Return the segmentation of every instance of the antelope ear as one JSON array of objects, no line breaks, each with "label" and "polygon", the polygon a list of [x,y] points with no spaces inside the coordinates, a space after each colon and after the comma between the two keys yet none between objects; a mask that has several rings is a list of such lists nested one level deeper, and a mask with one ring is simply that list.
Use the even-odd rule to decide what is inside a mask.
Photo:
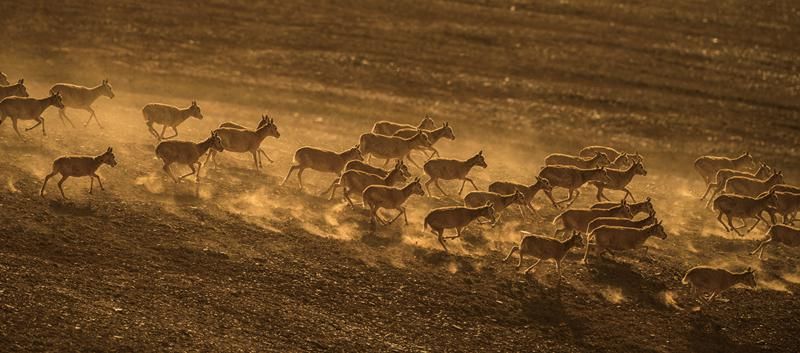
[{"label": "antelope ear", "polygon": [[112,147],[108,147],[107,152],[107,153],[111,153],[112,151]]},{"label": "antelope ear", "polygon": [[18,82],[18,84],[23,84],[24,83],[24,79],[19,79]]},{"label": "antelope ear", "polygon": [[481,149],[478,154],[479,155],[483,156],[481,155],[483,155],[483,151]]},{"label": "antelope ear", "polygon": [[646,199],[647,202],[650,202],[651,201],[651,197],[648,196]]},{"label": "antelope ear", "polygon": [[746,271],[751,273],[754,272],[752,268],[750,267],[748,267]]}]

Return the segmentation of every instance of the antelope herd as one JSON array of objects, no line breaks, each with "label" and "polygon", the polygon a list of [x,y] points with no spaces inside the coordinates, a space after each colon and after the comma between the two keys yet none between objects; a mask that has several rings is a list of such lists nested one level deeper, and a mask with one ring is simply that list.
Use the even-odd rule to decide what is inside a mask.
[{"label": "antelope herd", "polygon": [[[402,215],[409,225],[405,204],[411,196],[432,197],[431,184],[444,196],[450,196],[438,182],[445,180],[460,180],[459,197],[468,182],[474,188],[459,203],[429,210],[423,221],[423,230],[430,229],[446,253],[446,240],[458,238],[473,221],[495,226],[507,207],[516,204],[523,220],[532,221],[542,216],[533,205],[535,195],[541,190],[555,209],[561,211],[551,222],[558,226],[553,237],[523,231],[519,244],[512,247],[505,261],[518,251],[520,268],[524,255],[538,259],[524,271],[529,274],[542,260],[553,260],[560,280],[562,263],[570,249],[584,247],[583,261],[587,263],[590,246],[597,257],[607,252],[641,249],[647,257],[646,243],[651,236],[666,241],[667,233],[649,197],[638,203],[629,187],[635,176],[648,176],[642,155],[603,146],[588,146],[575,154],[555,153],[547,156],[540,171],[529,184],[505,180],[492,181],[485,191],[479,189],[469,174],[476,167],[489,168],[482,150],[467,159],[444,158],[434,146],[440,139],[456,140],[454,130],[448,122],[438,126],[428,114],[416,126],[388,121],[376,122],[371,131],[360,135],[358,144],[341,152],[308,146],[297,149],[291,166],[281,186],[296,172],[300,191],[304,188],[302,174],[308,169],[337,176],[323,194],[332,199],[339,187],[348,205],[355,209],[354,196],[360,196],[374,226],[389,226]],[[735,157],[703,156],[695,160],[694,167],[705,182],[707,203],[717,214],[717,219],[725,231],[745,236],[761,222],[769,225],[766,236],[750,254],[762,258],[766,245],[778,243],[793,247],[800,246],[800,229],[794,227],[800,207],[800,187],[784,184],[783,173],[757,161],[748,152]],[[199,181],[201,168],[224,151],[252,154],[255,170],[263,168],[261,156],[273,161],[260,146],[267,137],[281,138],[274,120],[264,114],[254,130],[233,122],[223,123],[205,139],[198,142],[170,140],[178,135],[177,126],[191,117],[203,119],[200,107],[193,101],[186,109],[159,103],[148,104],[141,108],[147,130],[157,141],[154,153],[163,163],[162,170],[176,183],[193,175]],[[39,99],[29,97],[23,78],[10,85],[5,73],[0,73],[0,124],[9,117],[17,136],[22,137],[17,127],[19,119],[35,121],[26,131],[42,125],[42,134],[46,136],[43,113],[50,106],[57,106],[62,123],[73,125],[65,108],[81,109],[90,113],[89,119],[82,125],[88,126],[92,119],[102,128],[92,105],[100,96],[115,97],[108,79],[93,88],[63,83],[52,85],[49,96]],[[58,185],[61,196],[66,199],[62,185],[69,177],[90,177],[90,195],[96,178],[101,189],[103,185],[96,172],[102,164],[117,165],[111,146],[98,156],[67,156],[56,159],[40,190],[43,197],[48,180],[57,174],[61,175]],[[682,280],[697,294],[709,294],[708,303],[722,291],[738,283],[755,287],[754,270],[736,273],[723,269],[700,266],[690,269]],[[572,208],[586,183],[595,187],[597,203],[586,208]],[[192,172],[176,178],[170,168],[175,163],[187,165]],[[610,201],[605,190],[624,191],[620,202]],[[557,201],[552,195],[555,188],[566,189],[567,197]],[[411,156],[416,150],[427,160],[420,166]],[[413,175],[406,162],[428,178],[423,184],[420,177]],[[392,219],[383,219],[380,209],[398,212]],[[383,160],[383,168],[369,164],[372,157]],[[738,230],[746,227],[749,218],[756,221],[744,234]],[[447,229],[454,229],[455,235],[444,236]],[[174,132],[171,136],[163,135],[168,127]],[[742,222],[741,226],[734,225],[735,218]],[[159,133],[154,124],[163,126]],[[393,161],[391,169],[383,169]]]}]

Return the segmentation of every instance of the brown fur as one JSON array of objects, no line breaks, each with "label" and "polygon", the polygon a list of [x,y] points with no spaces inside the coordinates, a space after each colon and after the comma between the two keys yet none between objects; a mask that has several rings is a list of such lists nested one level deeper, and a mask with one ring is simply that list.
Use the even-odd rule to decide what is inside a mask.
[{"label": "brown fur", "polygon": [[107,151],[100,155],[96,156],[67,156],[61,157],[55,160],[52,165],[52,172],[45,177],[39,196],[44,196],[45,188],[49,179],[59,173],[62,177],[57,184],[63,198],[66,199],[62,185],[69,177],[81,177],[88,176],[91,178],[89,194],[92,194],[94,179],[97,179],[101,190],[104,190],[100,177],[96,174],[97,169],[103,164],[107,164],[113,167],[117,164],[111,147],[108,147]]},{"label": "brown fur", "polygon": [[[177,126],[190,117],[194,117],[198,119],[204,119],[199,106],[194,100],[189,107],[183,109],[169,105],[157,103],[153,103],[145,105],[142,110],[143,116],[150,133],[159,141],[176,137],[178,135]],[[172,136],[165,137],[164,132],[168,126],[175,132]],[[163,127],[160,134],[154,129],[153,124],[161,124]]]},{"label": "brown fur", "polygon": [[338,153],[332,151],[308,146],[299,148],[295,153],[294,158],[294,164],[291,166],[287,175],[280,185],[284,185],[293,171],[297,170],[297,174],[300,190],[303,190],[302,173],[307,169],[311,169],[325,173],[335,173],[340,177],[346,163],[352,160],[363,160],[362,156],[359,150],[359,145],[355,146],[342,152]]},{"label": "brown fur", "polygon": [[66,114],[66,108],[72,108],[84,110],[89,112],[90,116],[84,125],[85,128],[91,121],[94,118],[98,126],[102,128],[94,110],[91,106],[100,96],[105,96],[113,99],[114,95],[112,87],[107,80],[103,80],[100,84],[92,88],[71,84],[61,83],[53,85],[50,89],[50,94],[60,93],[65,107],[58,110],[62,123],[66,120],[73,128],[74,125]]}]

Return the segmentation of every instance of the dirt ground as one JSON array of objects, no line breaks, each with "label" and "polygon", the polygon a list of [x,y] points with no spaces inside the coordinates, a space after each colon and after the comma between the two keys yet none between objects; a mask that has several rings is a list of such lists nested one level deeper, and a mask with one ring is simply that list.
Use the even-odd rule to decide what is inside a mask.
[{"label": "dirt ground", "polygon": [[[8,121],[0,126],[0,351],[384,351],[715,352],[798,351],[800,319],[798,248],[770,247],[765,262],[748,255],[767,229],[761,225],[744,239],[725,232],[699,199],[704,187],[691,162],[701,154],[735,155],[745,151],[784,172],[788,183],[798,183],[800,130],[799,5],[791,1],[327,1],[208,1],[204,3],[77,0],[0,2],[0,68],[12,82],[24,77],[31,97],[44,97],[54,82],[70,82],[91,86],[108,77],[117,97],[98,99],[94,106],[104,127],[82,125],[89,113],[67,110],[79,128],[64,126],[53,108],[44,113],[47,137],[35,128],[19,140]],[[444,157],[466,158],[483,149],[489,167],[472,172],[480,189],[497,179],[531,183],[549,152],[576,153],[583,145],[604,144],[644,155],[648,176],[635,178],[631,187],[637,199],[651,197],[670,237],[650,240],[652,260],[638,252],[622,253],[583,266],[577,249],[568,254],[561,283],[548,262],[527,278],[503,257],[520,237],[519,230],[552,235],[556,210],[536,196],[542,218],[527,222],[511,209],[497,227],[470,225],[464,238],[448,242],[453,254],[445,255],[430,233],[422,231],[422,218],[432,207],[460,204],[458,197],[413,197],[408,204],[410,224],[372,229],[366,210],[351,210],[342,199],[317,196],[335,176],[307,171],[308,191],[298,191],[295,178],[280,186],[297,147],[310,145],[343,151],[380,119],[417,123],[425,113],[453,125],[457,140],[440,142]],[[275,118],[282,136],[262,144],[274,162],[256,173],[249,155],[222,153],[218,169],[204,168],[200,183],[171,183],[153,152],[156,143],[142,121],[141,107],[151,101],[186,106],[196,99],[205,119],[188,119],[179,129],[181,139],[198,141],[225,120],[253,126],[264,112]],[[698,264],[757,270],[758,288],[735,287],[701,311],[680,282],[685,271]],[[88,178],[70,179],[64,184],[68,200],[62,200],[52,179],[43,198],[37,194],[54,158],[67,154],[99,154],[112,145],[120,165],[99,169],[106,189],[88,196]],[[594,188],[584,188],[575,207],[586,207],[594,201]],[[444,184],[454,194],[458,183]]]}]

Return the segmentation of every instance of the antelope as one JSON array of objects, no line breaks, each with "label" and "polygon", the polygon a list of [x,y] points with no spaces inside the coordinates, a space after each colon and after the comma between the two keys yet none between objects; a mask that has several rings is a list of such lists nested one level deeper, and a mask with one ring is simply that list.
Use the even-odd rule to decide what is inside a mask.
[{"label": "antelope", "polygon": [[465,196],[464,201],[464,206],[469,207],[479,207],[488,203],[492,203],[494,206],[494,213],[497,215],[495,221],[499,221],[503,210],[512,204],[516,203],[520,206],[526,204],[525,196],[520,191],[516,191],[510,194],[505,195],[488,191],[472,191]]},{"label": "antelope", "polygon": [[[737,284],[743,284],[752,288],[756,288],[755,271],[748,267],[745,272],[734,273],[724,269],[705,266],[697,266],[687,271],[682,280],[683,285],[690,285],[692,295],[697,299],[701,299],[705,301],[703,304],[709,303],[721,292]],[[710,292],[710,297],[706,299],[702,296]]]},{"label": "antelope", "polygon": [[[347,163],[344,168],[345,171],[352,170],[357,170],[368,173],[377,175],[380,177],[384,177],[393,169],[386,169],[375,167],[364,162],[360,160],[354,160]],[[400,165],[404,176],[409,177],[411,176],[410,172],[406,164],[404,163]]]},{"label": "antelope", "polygon": [[0,86],[0,100],[5,98],[14,96],[19,97],[30,97],[24,84],[24,79],[20,79],[16,84],[9,86],[7,82]]},{"label": "antelope", "polygon": [[[195,175],[198,183],[200,179],[200,171],[203,165],[199,161],[200,157],[211,149],[218,152],[223,150],[222,142],[217,133],[212,131],[210,137],[203,141],[198,143],[187,141],[171,140],[173,141],[162,141],[156,147],[155,152],[157,157],[162,160],[164,164],[162,168],[173,180],[176,184],[188,176]],[[187,164],[192,172],[177,178],[171,173],[170,165],[174,163]],[[197,163],[197,169],[194,168]]]},{"label": "antelope", "polygon": [[[371,217],[371,221],[379,223],[383,225],[389,225],[402,215],[404,216],[405,224],[409,225],[404,204],[410,196],[414,195],[425,196],[418,176],[411,182],[401,188],[382,185],[372,185],[367,187],[362,194],[362,198],[365,205],[370,209]],[[383,220],[377,213],[380,208],[387,210],[397,210],[401,212],[390,221]]]},{"label": "antelope", "polygon": [[417,130],[431,130],[435,128],[435,124],[433,120],[430,116],[426,114],[425,116],[416,127],[412,125],[392,122],[388,121],[380,121],[375,123],[372,130],[373,133],[378,134],[390,136],[394,135],[398,130],[411,128]]},{"label": "antelope", "polygon": [[295,153],[294,158],[294,164],[291,166],[287,175],[280,185],[284,185],[293,171],[297,170],[297,177],[301,191],[303,189],[302,174],[305,169],[311,169],[325,173],[336,173],[338,178],[341,175],[343,168],[347,162],[354,160],[364,160],[359,150],[359,144],[353,147],[340,153],[308,146],[299,148]]},{"label": "antelope", "polygon": [[[749,233],[761,220],[770,225],[761,215],[765,211],[771,214],[772,223],[775,223],[774,216],[770,211],[775,209],[777,198],[774,192],[768,192],[759,197],[755,198],[746,196],[727,194],[720,195],[713,201],[713,208],[719,212],[717,219],[720,224],[725,228],[726,232],[735,231],[738,235],[743,236],[732,223],[732,218],[736,217],[741,219],[744,224],[743,228],[747,226],[746,221],[747,218],[753,218],[757,220],[752,227],[746,232]],[[727,218],[727,225],[721,220],[724,214]]]},{"label": "antelope", "polygon": [[[355,170],[375,175],[382,178],[386,177],[393,169],[386,169],[375,167],[364,162],[360,160],[354,160],[347,162],[343,170],[344,173],[351,170]],[[402,173],[406,178],[411,177],[411,175],[406,164],[404,162],[401,166]],[[332,190],[339,180],[336,178],[326,190],[321,193],[321,197],[327,194]]]},{"label": "antelope", "polygon": [[2,72],[0,72],[0,85],[6,86],[9,85],[8,78],[6,74]]},{"label": "antelope", "polygon": [[587,169],[606,166],[610,164],[611,162],[607,156],[601,152],[597,152],[594,156],[587,158],[583,158],[564,154],[556,153],[548,155],[545,159],[545,165],[550,166],[554,165],[571,166],[583,169]]},{"label": "antelope", "polygon": [[[535,184],[525,185],[511,182],[501,181],[491,183],[488,188],[489,191],[501,194],[509,194],[519,190],[525,197],[525,207],[530,211],[532,215],[539,215],[532,204],[535,195],[541,189],[550,200],[555,208],[558,209],[558,206],[552,196],[552,187],[547,180],[537,176]],[[525,214],[523,210],[523,205],[519,205],[519,209],[522,216],[525,217]]]},{"label": "antelope", "polygon": [[760,251],[758,259],[763,260],[763,253],[766,246],[771,243],[781,243],[790,247],[796,247],[800,246],[800,228],[795,227],[783,224],[777,224],[770,227],[766,234],[765,238],[760,242],[757,248],[750,252],[750,255],[754,255],[755,253]]},{"label": "antelope", "polygon": [[629,158],[631,162],[643,162],[643,158],[640,154],[636,153],[631,154],[622,152],[613,148],[604,146],[589,146],[582,149],[579,153],[579,157],[591,157],[598,153],[602,153],[606,154],[609,159],[613,160],[617,160],[621,155],[625,154]]},{"label": "antelope", "polygon": [[539,177],[547,179],[553,187],[561,187],[569,190],[569,194],[567,198],[556,202],[557,205],[568,201],[567,208],[577,199],[580,194],[579,188],[589,181],[611,182],[605,168],[601,167],[590,169],[582,169],[572,166],[546,166],[541,169],[539,173]]},{"label": "antelope", "polygon": [[[176,137],[178,134],[176,127],[190,117],[194,117],[198,119],[204,119],[200,108],[194,100],[190,106],[182,109],[174,106],[157,103],[151,103],[144,106],[142,110],[143,116],[150,133],[159,141]],[[167,137],[163,136],[168,126],[174,131],[174,135]],[[157,123],[163,126],[162,130],[160,134],[152,126]]]},{"label": "antelope", "polygon": [[57,184],[63,198],[67,199],[62,188],[62,184],[70,177],[80,177],[89,176],[91,180],[89,194],[93,193],[93,183],[96,178],[102,191],[104,189],[100,178],[96,173],[97,169],[103,164],[107,164],[113,167],[117,165],[111,146],[106,152],[98,156],[67,156],[61,157],[55,160],[52,165],[52,172],[45,177],[40,193],[40,196],[44,197],[45,188],[49,179],[57,174],[61,174],[61,178]]},{"label": "antelope", "polygon": [[[431,130],[426,130],[420,129],[430,141],[430,145],[426,146],[420,146],[419,149],[432,151],[432,154],[427,158],[438,157],[440,152],[432,146],[442,138],[446,138],[450,140],[455,140],[455,136],[453,130],[446,121],[441,127]],[[409,138],[414,136],[418,130],[414,128],[404,128],[395,132],[393,136],[405,138]]]},{"label": "antelope", "polygon": [[560,267],[564,258],[571,248],[575,247],[579,248],[584,245],[579,232],[573,232],[571,237],[565,240],[561,241],[554,238],[533,234],[526,231],[520,231],[524,235],[518,245],[513,246],[508,254],[502,262],[506,262],[513,255],[515,251],[519,251],[519,258],[517,268],[521,267],[524,254],[537,258],[536,262],[525,270],[523,274],[527,274],[535,268],[541,261],[550,259],[554,261],[559,279],[562,277]]},{"label": "antelope", "polygon": [[102,128],[102,125],[100,124],[95,112],[91,106],[100,96],[105,96],[111,99],[115,98],[112,88],[107,79],[97,86],[90,88],[72,84],[60,83],[53,85],[50,89],[50,94],[61,93],[65,108],[59,109],[59,116],[63,124],[65,119],[73,128],[74,125],[65,112],[67,107],[85,110],[89,112],[90,116],[84,125],[85,128],[90,123],[93,117],[99,127]]},{"label": "antelope", "polygon": [[644,255],[647,256],[648,247],[643,245],[647,239],[653,236],[665,240],[667,235],[660,221],[659,222],[640,228],[635,228],[604,225],[594,229],[588,234],[583,260],[584,263],[588,263],[589,240],[595,238],[595,253],[598,257],[603,253],[607,251],[615,251],[632,250],[640,248],[644,248]]},{"label": "antelope", "polygon": [[50,106],[54,106],[58,108],[63,108],[60,94],[56,93],[46,98],[40,99],[25,97],[9,97],[0,101],[0,125],[9,116],[12,120],[12,126],[19,137],[22,138],[17,126],[17,120],[35,120],[36,124],[24,130],[29,131],[40,125],[42,126],[42,135],[46,137],[44,122],[44,118],[40,115]]},{"label": "antelope", "polygon": [[[631,203],[627,205],[630,207],[631,211],[634,216],[641,213],[644,214],[654,214],[655,210],[650,197],[646,197],[645,201]],[[617,202],[599,202],[601,203],[596,203],[589,208],[599,210],[602,209],[609,209],[617,206],[620,204]]]},{"label": "antelope", "polygon": [[[431,228],[431,232],[435,234],[439,242],[447,254],[448,251],[444,241],[447,239],[452,239],[460,237],[463,229],[474,220],[480,217],[488,218],[493,223],[495,223],[494,205],[489,203],[481,207],[473,208],[460,206],[444,207],[434,209],[429,212],[424,219],[423,231],[429,227]],[[456,236],[443,237],[444,230],[453,228],[458,232]]]},{"label": "antelope", "polygon": [[778,192],[783,192],[800,193],[800,187],[786,184],[779,184],[772,186],[769,191]]},{"label": "antelope", "polygon": [[746,169],[748,170],[755,169],[755,161],[748,151],[738,157],[734,158],[711,156],[702,156],[695,160],[694,165],[695,169],[703,178],[707,186],[712,181],[711,178],[713,178],[720,169],[730,169],[739,170]]},{"label": "antelope", "polygon": [[754,197],[770,190],[771,187],[778,184],[783,184],[783,176],[781,171],[774,172],[770,177],[764,180],[738,176],[729,178],[726,182],[724,187],[723,194],[735,194]]},{"label": "antelope", "polygon": [[430,178],[425,184],[426,191],[428,195],[432,195],[429,186],[433,182],[440,192],[446,196],[449,196],[441,187],[438,180],[462,180],[462,184],[458,194],[462,193],[466,182],[470,182],[476,191],[478,189],[473,180],[467,176],[473,167],[478,166],[485,168],[487,167],[482,151],[467,160],[462,160],[438,158],[432,159],[428,161],[424,164],[423,169]]},{"label": "antelope", "polygon": [[362,156],[368,156],[368,161],[373,156],[386,159],[384,166],[392,159],[402,160],[407,158],[414,166],[419,167],[416,162],[410,159],[409,155],[412,150],[420,148],[422,146],[430,146],[430,141],[427,136],[422,131],[418,130],[412,137],[406,138],[370,133],[361,134],[359,142],[360,149]]},{"label": "antelope", "polygon": [[[782,192],[769,191],[774,193],[776,197],[776,204],[774,210],[770,210],[774,217],[774,213],[781,214],[784,224],[792,224],[796,219],[797,213],[800,209],[800,193]],[[759,196],[765,195],[763,194]]]},{"label": "antelope", "polygon": [[587,229],[589,233],[593,230],[601,226],[610,226],[634,228],[642,228],[657,223],[658,219],[656,218],[655,213],[651,213],[647,217],[640,220],[634,220],[626,218],[616,217],[603,217],[597,218],[591,221],[588,226]]},{"label": "antelope", "polygon": [[373,185],[381,185],[390,186],[407,181],[406,177],[402,170],[403,165],[403,161],[398,161],[393,169],[384,177],[380,177],[376,175],[355,170],[349,170],[344,172],[338,179],[331,190],[329,199],[330,201],[333,197],[338,186],[343,188],[343,196],[350,206],[354,208],[353,202],[349,196],[351,194],[362,194],[367,187]]},{"label": "antelope", "polygon": [[[237,152],[241,153],[250,152],[253,156],[256,172],[263,166],[261,156],[265,156],[271,164],[273,162],[266,154],[260,146],[262,142],[265,138],[271,136],[279,139],[280,134],[274,120],[265,115],[261,119],[267,123],[259,124],[259,128],[252,130],[230,127],[222,127],[213,131],[220,137],[224,151]],[[210,158],[213,160],[216,167],[216,154],[221,153],[211,149],[206,159],[206,164]]]},{"label": "antelope", "polygon": [[633,217],[633,213],[629,205],[624,200],[613,208],[607,209],[570,209],[563,212],[554,218],[551,224],[557,224],[560,219],[564,228],[555,229],[554,236],[556,236],[560,233],[566,234],[570,231],[577,231],[581,233],[588,234],[588,228],[590,223],[597,218],[606,217],[621,217],[629,219]]},{"label": "antelope", "polygon": [[609,200],[603,193],[604,189],[618,190],[625,191],[623,199],[627,199],[629,196],[634,203],[636,201],[633,195],[627,187],[635,175],[647,176],[647,172],[642,163],[636,162],[626,169],[606,169],[610,182],[589,181],[589,184],[593,185],[597,190],[596,198],[598,202],[602,199]]},{"label": "antelope", "polygon": [[720,193],[724,188],[726,181],[732,177],[741,176],[759,179],[763,180],[770,176],[772,172],[771,168],[762,162],[759,168],[755,173],[753,173],[731,169],[720,169],[715,176],[715,182],[709,184],[705,193],[701,198],[702,201],[714,188],[714,190],[708,200],[707,207],[719,192]]},{"label": "antelope", "polygon": [[628,154],[623,152],[616,157],[606,168],[620,169],[629,167],[632,163],[643,163],[635,160]]},{"label": "antelope", "polygon": [[[248,128],[240,124],[233,122],[228,121],[230,122],[225,122],[221,124],[220,124],[219,128],[229,128],[248,129]],[[259,121],[259,122],[256,127],[256,130],[261,127],[269,123],[270,119],[265,115],[263,115]]]}]

